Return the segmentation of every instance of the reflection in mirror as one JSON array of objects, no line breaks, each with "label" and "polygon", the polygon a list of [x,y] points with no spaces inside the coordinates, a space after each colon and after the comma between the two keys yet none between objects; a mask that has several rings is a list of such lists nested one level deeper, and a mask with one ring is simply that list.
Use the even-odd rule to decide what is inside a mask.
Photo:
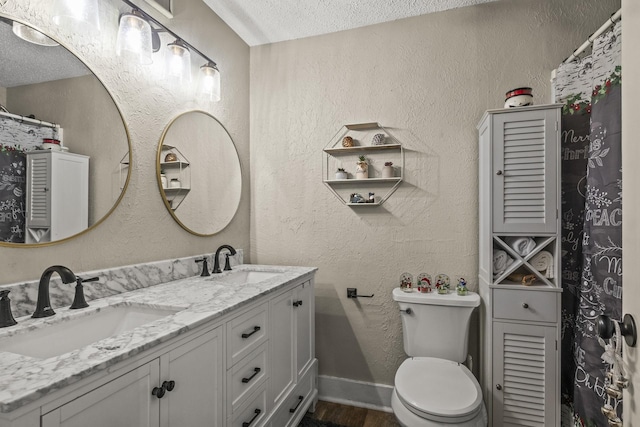
[{"label": "reflection in mirror", "polygon": [[223,125],[214,117],[203,111],[190,111],[177,116],[166,128],[160,141],[157,153],[157,168],[158,182],[165,205],[176,221],[186,230],[196,235],[209,236],[219,232],[231,222],[239,206],[242,182],[240,162],[234,143]]},{"label": "reflection in mirror", "polygon": [[0,245],[11,246],[18,244],[45,244],[66,239],[98,224],[118,205],[129,179],[130,147],[128,133],[119,110],[101,82],[78,58],[57,43],[41,43],[50,39],[36,30],[13,25],[12,19],[0,16]]}]

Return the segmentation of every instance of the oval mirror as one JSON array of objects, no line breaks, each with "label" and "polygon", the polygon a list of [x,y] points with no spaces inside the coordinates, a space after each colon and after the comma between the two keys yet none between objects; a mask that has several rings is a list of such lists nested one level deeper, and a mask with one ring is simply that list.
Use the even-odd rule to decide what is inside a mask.
[{"label": "oval mirror", "polygon": [[30,26],[0,15],[0,246],[20,246],[34,244],[47,244],[68,239],[96,226],[110,214],[121,200],[129,180],[130,148],[129,135],[119,110],[105,87],[81,60],[55,41]]},{"label": "oval mirror", "polygon": [[182,114],[173,119],[165,129],[159,143],[157,154],[157,173],[158,183],[165,205],[177,223],[190,233],[201,236],[210,236],[224,229],[232,220],[238,208],[241,195],[242,179],[240,161],[233,141],[224,126],[213,116],[203,111],[194,110]]}]

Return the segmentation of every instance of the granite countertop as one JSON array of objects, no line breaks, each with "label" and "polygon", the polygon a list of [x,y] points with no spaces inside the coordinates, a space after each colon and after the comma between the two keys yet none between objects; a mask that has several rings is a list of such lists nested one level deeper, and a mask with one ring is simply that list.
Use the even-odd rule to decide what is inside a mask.
[{"label": "granite countertop", "polygon": [[[262,296],[278,290],[298,279],[312,276],[317,268],[255,265],[240,265],[232,271],[205,277],[191,277],[91,301],[88,308],[77,310],[56,307],[56,316],[40,319],[33,319],[27,316],[18,319],[18,325],[0,330],[0,385],[0,413],[11,412],[52,392],[67,386],[191,330],[252,302]],[[107,338],[66,354],[46,359],[39,359],[3,351],[3,338],[34,331],[48,324],[59,323],[87,315],[111,305],[141,304],[161,308],[165,307],[180,311],[129,331]],[[256,283],[237,285],[228,276],[238,271],[261,271],[282,273]]]}]

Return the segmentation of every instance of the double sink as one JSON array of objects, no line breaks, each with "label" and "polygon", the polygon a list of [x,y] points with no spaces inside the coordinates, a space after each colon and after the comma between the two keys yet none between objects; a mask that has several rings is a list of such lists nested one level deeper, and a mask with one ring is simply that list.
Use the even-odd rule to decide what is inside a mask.
[{"label": "double sink", "polygon": [[[134,329],[168,317],[182,311],[184,307],[180,308],[155,304],[147,304],[131,302],[120,302],[112,305],[92,307],[59,315],[41,322],[36,326],[26,326],[12,335],[4,337],[0,336],[0,352],[6,352],[39,359],[46,359],[67,354],[105,339],[124,334]],[[222,285],[230,285],[234,286],[260,283],[281,275],[285,271],[264,271],[243,269],[209,277],[201,282],[205,284],[212,282]],[[13,328],[22,328],[20,324]]]}]

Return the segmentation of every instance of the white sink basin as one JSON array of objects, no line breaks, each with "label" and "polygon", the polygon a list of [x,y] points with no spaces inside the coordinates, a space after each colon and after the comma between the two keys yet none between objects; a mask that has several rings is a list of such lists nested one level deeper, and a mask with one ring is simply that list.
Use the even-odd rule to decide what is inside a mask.
[{"label": "white sink basin", "polygon": [[280,275],[283,272],[277,271],[269,271],[240,270],[236,271],[233,271],[220,276],[213,276],[212,280],[233,284],[249,284],[258,283]]},{"label": "white sink basin", "polygon": [[119,305],[107,307],[86,315],[74,317],[24,333],[0,339],[0,351],[14,353],[42,359],[58,356],[75,350],[109,337],[117,335],[135,328],[173,314],[179,311],[168,307],[162,308],[136,304],[134,305]]}]

